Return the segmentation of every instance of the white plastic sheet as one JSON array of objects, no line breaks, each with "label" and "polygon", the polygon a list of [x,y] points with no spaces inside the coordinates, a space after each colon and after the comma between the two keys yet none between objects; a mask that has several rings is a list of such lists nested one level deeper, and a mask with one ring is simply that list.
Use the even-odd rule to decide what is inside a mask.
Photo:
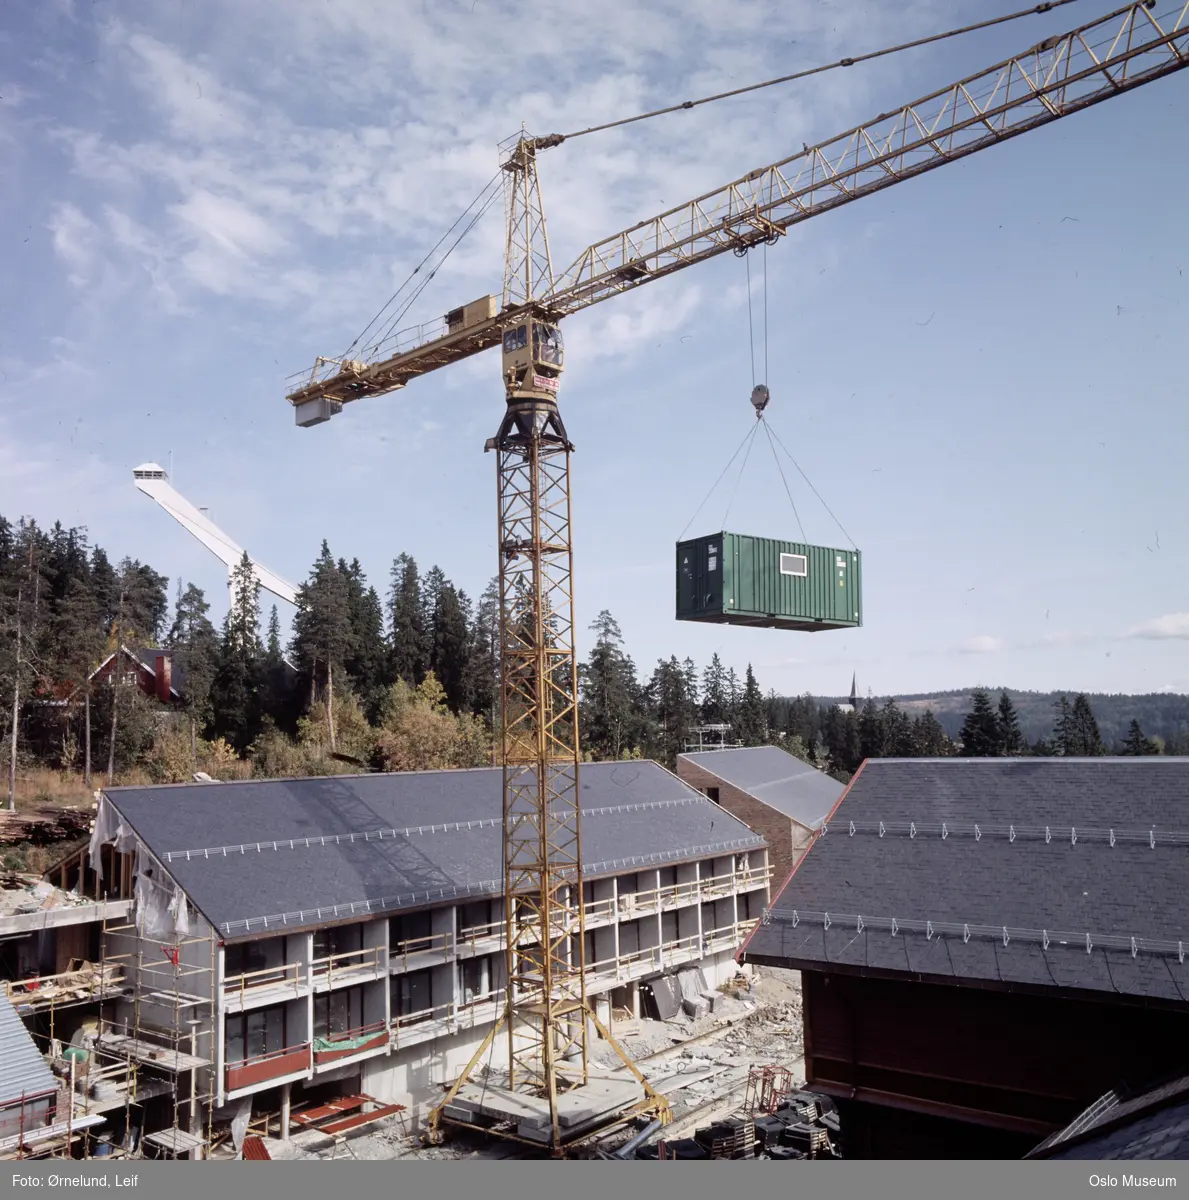
[{"label": "white plastic sheet", "polygon": [[137,851],[135,896],[136,902],[136,920],[138,931],[142,937],[165,940],[188,935],[191,929],[190,911],[184,893],[165,875],[160,865],[142,847]]},{"label": "white plastic sheet", "polygon": [[233,1142],[237,1154],[241,1152],[251,1117],[252,1109],[252,1097],[245,1097],[240,1103],[237,1111],[231,1122],[231,1127]]},{"label": "white plastic sheet", "polygon": [[103,845],[113,845],[118,853],[129,853],[136,848],[136,835],[129,825],[123,822],[113,805],[101,794],[98,803],[98,810],[89,845],[89,863],[101,884],[103,879],[102,857],[100,851]]}]

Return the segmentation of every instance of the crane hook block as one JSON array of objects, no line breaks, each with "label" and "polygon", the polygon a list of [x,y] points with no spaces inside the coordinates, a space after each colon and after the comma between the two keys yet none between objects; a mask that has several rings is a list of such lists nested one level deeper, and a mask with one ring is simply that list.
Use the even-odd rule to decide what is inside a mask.
[{"label": "crane hook block", "polygon": [[768,405],[770,398],[770,392],[766,385],[760,384],[753,387],[750,400],[756,411],[757,420],[761,418],[764,410]]}]

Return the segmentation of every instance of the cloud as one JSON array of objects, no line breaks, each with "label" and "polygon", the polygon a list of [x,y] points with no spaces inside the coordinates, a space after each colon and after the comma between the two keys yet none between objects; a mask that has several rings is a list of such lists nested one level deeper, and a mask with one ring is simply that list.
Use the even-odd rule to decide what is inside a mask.
[{"label": "cloud", "polygon": [[1167,614],[1153,619],[1131,628],[1124,634],[1125,638],[1152,640],[1189,640],[1189,612]]},{"label": "cloud", "polygon": [[61,203],[56,206],[47,224],[55,252],[68,269],[68,279],[73,286],[82,288],[88,283],[95,258],[94,244],[96,229],[95,224],[72,203]]},{"label": "cloud", "polygon": [[958,652],[968,654],[981,654],[996,653],[1005,647],[1001,640],[988,635],[979,635],[967,639],[958,646]]},{"label": "cloud", "polygon": [[[318,351],[339,353],[451,220],[497,170],[496,144],[523,121],[533,133],[566,132],[787,69],[790,49],[808,62],[826,61],[862,42],[878,42],[894,22],[922,28],[935,19],[936,0],[920,0],[895,10],[826,12],[808,3],[771,8],[757,0],[738,0],[726,30],[712,0],[576,7],[563,0],[427,7],[410,0],[290,0],[283,6],[261,0],[212,1],[212,14],[198,35],[179,40],[171,27],[114,19],[101,25],[104,90],[132,107],[137,119],[124,122],[73,121],[48,130],[91,192],[91,203],[70,210],[59,253],[75,280],[84,251],[122,265],[132,287],[143,287],[145,271],[171,311],[187,310],[209,296],[263,304],[329,339]],[[783,88],[568,143],[542,157],[541,171],[555,275],[589,243],[670,207],[870,113],[874,89],[908,69],[894,60],[822,77],[811,91]],[[582,323],[590,356],[618,355],[672,331],[718,294],[688,283],[660,299],[622,299]],[[501,288],[503,232],[498,205],[452,257],[406,325],[440,314],[459,301]],[[526,84],[508,61],[546,64]],[[267,64],[251,47],[269,45]],[[741,302],[735,282],[729,304]]]}]

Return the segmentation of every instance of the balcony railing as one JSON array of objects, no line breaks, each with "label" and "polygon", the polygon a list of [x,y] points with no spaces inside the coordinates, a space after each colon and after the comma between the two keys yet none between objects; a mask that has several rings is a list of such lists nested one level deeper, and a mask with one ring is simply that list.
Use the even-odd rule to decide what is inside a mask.
[{"label": "balcony railing", "polygon": [[655,971],[698,960],[707,954],[739,945],[756,923],[755,919],[734,923],[696,935],[669,941],[588,964],[588,972],[593,983],[628,982]]},{"label": "balcony railing", "polygon": [[451,933],[440,933],[404,940],[389,947],[389,958],[390,966],[407,971],[411,965],[416,966],[418,958],[424,961],[425,955],[443,956],[448,955],[452,948],[453,939]]},{"label": "balcony railing", "polygon": [[370,978],[387,971],[384,956],[385,951],[383,947],[377,946],[334,954],[314,959],[311,965],[311,973],[314,984],[319,989],[345,985]]},{"label": "balcony railing", "polygon": [[378,1021],[347,1031],[315,1037],[313,1045],[313,1059],[315,1067],[335,1062],[341,1059],[386,1047],[389,1040],[388,1027],[385,1021]]},{"label": "balcony railing", "polygon": [[491,1023],[496,1020],[505,995],[503,989],[472,998],[469,1002],[449,1002],[416,1012],[393,1016],[390,1027],[392,1047],[398,1049],[404,1046],[420,1043],[442,1035]]},{"label": "balcony railing", "polygon": [[588,924],[606,921],[614,921],[616,917],[616,903],[614,897],[609,897],[604,899],[589,901],[584,906],[586,920]]},{"label": "balcony railing", "polygon": [[[480,944],[495,941],[502,945],[504,941],[505,921],[499,920],[460,929],[457,939],[458,950],[466,949],[477,954]],[[485,945],[483,949],[488,951],[491,947]]]},{"label": "balcony railing", "polygon": [[77,962],[72,970],[60,974],[34,975],[26,979],[0,981],[0,988],[18,1012],[24,1014],[46,1010],[62,1005],[97,999],[122,993],[125,983],[124,964],[112,962],[100,964]]},{"label": "balcony railing", "polygon": [[227,1063],[225,1070],[226,1091],[230,1092],[310,1070],[312,1043],[305,1042],[296,1045],[268,1052]]},{"label": "balcony railing", "polygon": [[298,998],[303,992],[303,971],[300,962],[282,966],[260,969],[229,976],[224,980],[223,989],[225,1007],[235,1010],[242,1010],[255,1002],[275,1002],[279,999]]}]

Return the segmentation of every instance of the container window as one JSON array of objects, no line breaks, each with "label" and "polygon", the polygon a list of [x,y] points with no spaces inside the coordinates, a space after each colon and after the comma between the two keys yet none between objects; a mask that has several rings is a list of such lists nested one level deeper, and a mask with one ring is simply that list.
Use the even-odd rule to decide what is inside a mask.
[{"label": "container window", "polygon": [[780,557],[780,572],[784,575],[803,577],[807,577],[807,559],[805,555],[782,553]]}]

